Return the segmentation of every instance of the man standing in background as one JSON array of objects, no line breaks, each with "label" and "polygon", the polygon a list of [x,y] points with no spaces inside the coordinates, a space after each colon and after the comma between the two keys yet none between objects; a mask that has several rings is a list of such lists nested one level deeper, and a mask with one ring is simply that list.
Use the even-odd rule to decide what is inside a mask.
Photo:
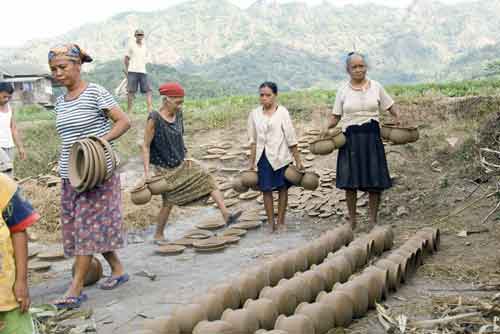
[{"label": "man standing in background", "polygon": [[132,112],[135,95],[139,87],[142,94],[146,94],[148,114],[152,111],[152,93],[150,85],[148,81],[146,68],[147,58],[147,49],[144,40],[144,31],[141,29],[137,29],[134,34],[135,38],[135,42],[130,43],[127,54],[124,60],[125,67],[128,83],[127,87],[128,95],[128,113]]}]

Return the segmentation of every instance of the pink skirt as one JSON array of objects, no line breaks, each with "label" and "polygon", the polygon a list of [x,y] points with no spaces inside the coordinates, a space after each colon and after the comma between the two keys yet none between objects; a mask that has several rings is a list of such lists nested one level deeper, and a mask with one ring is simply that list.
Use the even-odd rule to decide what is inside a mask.
[{"label": "pink skirt", "polygon": [[92,255],[98,253],[106,253],[124,247],[126,243],[126,234],[123,225],[122,214],[120,177],[115,173],[111,178],[106,181],[92,190],[80,193],[76,192],[72,187],[68,179],[62,179],[61,206],[61,219],[64,251],[66,256],[83,255]]}]

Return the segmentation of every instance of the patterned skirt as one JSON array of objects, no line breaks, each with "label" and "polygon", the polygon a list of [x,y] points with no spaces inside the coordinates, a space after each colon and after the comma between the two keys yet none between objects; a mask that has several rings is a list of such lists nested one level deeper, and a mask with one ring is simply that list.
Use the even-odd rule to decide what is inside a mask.
[{"label": "patterned skirt", "polygon": [[156,176],[162,176],[166,179],[169,186],[168,190],[162,194],[163,201],[166,203],[181,206],[187,205],[199,200],[207,198],[211,192],[217,189],[216,183],[212,176],[205,171],[198,163],[191,161],[191,166],[188,167],[186,161],[183,161],[178,167],[172,168],[165,168],[158,166],[153,166],[154,174]]},{"label": "patterned skirt", "polygon": [[64,251],[66,256],[83,255],[90,255],[108,252],[125,247],[126,234],[122,222],[121,192],[120,177],[118,174],[114,174],[111,178],[106,181],[92,190],[80,193],[76,192],[67,178],[62,180],[61,204],[61,217]]},{"label": "patterned skirt", "polygon": [[371,122],[360,125],[354,125],[347,128],[345,133],[347,140],[346,145],[339,149],[337,161],[337,168],[336,187],[341,189],[350,190],[358,190],[370,192],[381,192],[393,186],[390,177],[383,144],[380,135],[380,130],[378,122],[372,120]]}]

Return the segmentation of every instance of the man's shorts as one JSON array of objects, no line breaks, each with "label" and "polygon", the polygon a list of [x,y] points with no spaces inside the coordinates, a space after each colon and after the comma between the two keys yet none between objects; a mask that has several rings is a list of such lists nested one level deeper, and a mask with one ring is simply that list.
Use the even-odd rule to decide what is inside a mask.
[{"label": "man's shorts", "polygon": [[138,89],[138,87],[140,88],[140,92],[143,94],[147,93],[151,91],[151,88],[148,81],[147,74],[145,73],[132,72],[128,72],[127,81],[128,79],[127,89],[129,93],[136,93]]}]

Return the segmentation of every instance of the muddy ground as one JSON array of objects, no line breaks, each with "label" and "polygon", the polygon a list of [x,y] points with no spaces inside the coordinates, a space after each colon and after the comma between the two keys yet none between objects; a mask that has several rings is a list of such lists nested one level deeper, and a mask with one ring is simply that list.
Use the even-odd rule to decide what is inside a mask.
[{"label": "muddy ground", "polygon": [[[446,309],[464,303],[490,298],[496,291],[470,291],[485,283],[500,283],[498,248],[499,230],[496,223],[500,217],[496,212],[484,223],[483,218],[497,205],[498,197],[480,200],[475,205],[448,219],[440,219],[496,190],[497,178],[485,178],[478,167],[477,150],[481,144],[480,131],[485,121],[484,100],[470,101],[442,99],[431,99],[418,103],[401,103],[403,117],[420,127],[421,139],[415,144],[399,146],[386,145],[386,151],[395,186],[384,194],[378,223],[394,226],[396,247],[420,228],[426,226],[440,226],[442,234],[442,246],[440,251],[427,259],[410,281],[384,303],[394,316],[401,314],[411,319],[429,319],[442,316]],[[288,214],[287,229],[271,235],[267,226],[250,232],[239,242],[220,253],[200,254],[189,249],[179,256],[164,257],[153,254],[155,247],[150,241],[154,227],[129,231],[130,244],[119,253],[132,280],[120,288],[112,291],[102,291],[95,287],[85,289],[90,299],[83,307],[94,311],[87,323],[95,324],[98,333],[128,333],[140,327],[144,318],[153,318],[167,315],[175,305],[186,303],[194,296],[204,292],[216,283],[229,280],[248,268],[287,250],[301,245],[336,225],[344,222],[343,214],[346,210],[342,193],[332,188],[331,197],[339,199],[334,203],[338,213],[326,219],[310,217],[302,210],[293,210]],[[35,304],[47,303],[63,294],[70,281],[71,259],[54,263],[50,273],[33,274],[31,293]],[[235,149],[244,145],[246,134],[242,124],[236,124],[230,128],[188,135],[188,141],[196,159],[201,157],[207,144],[230,141]],[[217,210],[209,205],[176,209],[167,229],[167,239],[175,239],[198,223],[219,217]],[[135,226],[151,225],[158,210],[158,200],[142,208],[133,207],[125,195],[125,209],[133,220],[144,220]],[[365,318],[356,321],[344,332],[351,333],[383,333],[375,311],[371,311]],[[123,169],[122,180],[126,191],[142,176],[140,159],[132,159]],[[429,333],[462,332],[477,332],[478,326],[493,320],[488,318],[475,318],[461,326],[430,330]],[[218,176],[230,179],[231,173],[221,171],[222,167],[245,168],[247,159],[243,156],[228,163],[201,161],[205,166],[215,168]],[[321,127],[324,111],[315,110],[311,120],[295,122],[300,137],[309,129]],[[323,157],[315,157],[312,169],[335,169],[335,154]],[[242,208],[246,211],[262,207],[256,200],[239,202],[230,209]],[[362,202],[359,208],[361,231],[366,221],[366,206]],[[484,228],[489,231],[462,237],[456,235],[463,230],[478,230]],[[155,281],[137,274],[144,270],[156,274]],[[55,244],[38,242],[33,246],[53,248]],[[497,103],[490,106],[489,114],[499,112]],[[498,133],[498,127],[491,132]]]}]

